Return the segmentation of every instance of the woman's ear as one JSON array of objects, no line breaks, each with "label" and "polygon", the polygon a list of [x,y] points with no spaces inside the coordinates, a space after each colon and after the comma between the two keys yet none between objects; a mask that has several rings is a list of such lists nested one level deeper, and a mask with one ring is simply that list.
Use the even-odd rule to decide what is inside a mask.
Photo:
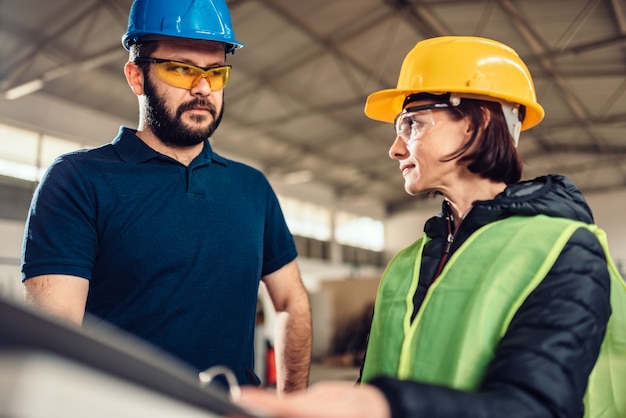
[{"label": "woman's ear", "polygon": [[132,91],[138,96],[143,95],[144,91],[144,75],[142,70],[135,62],[130,61],[125,64],[124,68],[124,72],[128,83]]},{"label": "woman's ear", "polygon": [[483,106],[479,106],[482,112],[483,118],[482,116],[483,121],[482,128],[483,132],[487,128],[490,122],[491,118],[491,111],[487,108]]},{"label": "woman's ear", "polygon": [[465,115],[462,119],[463,123],[465,124],[464,133],[468,139],[469,138],[470,138],[475,130],[474,123],[472,119],[469,115]]}]

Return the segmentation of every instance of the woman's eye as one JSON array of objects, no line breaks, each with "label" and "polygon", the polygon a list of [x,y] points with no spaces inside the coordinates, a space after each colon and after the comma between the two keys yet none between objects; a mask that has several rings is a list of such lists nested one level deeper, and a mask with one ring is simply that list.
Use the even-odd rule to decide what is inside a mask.
[{"label": "woman's eye", "polygon": [[408,123],[411,130],[420,130],[423,125],[424,124],[420,121],[412,118],[407,118],[409,119]]}]

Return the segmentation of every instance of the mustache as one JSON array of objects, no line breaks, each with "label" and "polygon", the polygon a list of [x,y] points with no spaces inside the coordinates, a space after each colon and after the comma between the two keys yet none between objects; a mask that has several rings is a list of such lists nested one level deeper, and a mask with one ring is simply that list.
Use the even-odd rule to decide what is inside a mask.
[{"label": "mustache", "polygon": [[177,109],[177,116],[180,117],[185,110],[195,109],[200,108],[209,111],[214,118],[217,116],[217,111],[215,107],[212,103],[205,99],[198,98],[183,104]]}]

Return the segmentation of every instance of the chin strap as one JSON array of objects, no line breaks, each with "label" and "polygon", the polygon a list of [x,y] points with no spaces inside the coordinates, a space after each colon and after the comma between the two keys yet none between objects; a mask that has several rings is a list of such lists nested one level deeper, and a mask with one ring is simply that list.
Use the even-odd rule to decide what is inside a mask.
[{"label": "chin strap", "polygon": [[520,105],[515,104],[508,102],[501,102],[503,113],[507,122],[507,124],[510,133],[513,138],[515,146],[517,147],[520,135],[522,124],[519,115]]}]

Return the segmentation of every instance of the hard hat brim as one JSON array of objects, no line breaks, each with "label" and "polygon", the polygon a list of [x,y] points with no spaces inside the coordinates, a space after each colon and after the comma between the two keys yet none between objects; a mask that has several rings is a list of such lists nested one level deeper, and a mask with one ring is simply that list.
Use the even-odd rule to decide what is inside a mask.
[{"label": "hard hat brim", "polygon": [[526,115],[522,125],[522,131],[529,129],[539,124],[544,117],[545,113],[543,107],[536,102],[520,103],[517,98],[497,97],[490,96],[488,92],[478,92],[474,89],[470,89],[466,92],[462,91],[447,92],[417,91],[414,89],[385,89],[373,93],[369,95],[366,102],[364,111],[367,116],[374,120],[390,123],[394,122],[396,116],[402,111],[402,107],[405,99],[408,95],[421,92],[434,94],[457,93],[462,94],[467,93],[484,96],[484,100],[499,102],[504,99],[514,103],[520,104],[526,106]]},{"label": "hard hat brim", "polygon": [[155,41],[173,39],[206,41],[220,43],[224,43],[226,53],[234,53],[236,50],[246,46],[246,45],[235,40],[231,41],[226,41],[217,37],[209,39],[204,36],[185,36],[187,37],[179,36],[145,34],[126,34],[122,39],[122,43],[125,49],[129,50],[131,45],[149,41]]}]

